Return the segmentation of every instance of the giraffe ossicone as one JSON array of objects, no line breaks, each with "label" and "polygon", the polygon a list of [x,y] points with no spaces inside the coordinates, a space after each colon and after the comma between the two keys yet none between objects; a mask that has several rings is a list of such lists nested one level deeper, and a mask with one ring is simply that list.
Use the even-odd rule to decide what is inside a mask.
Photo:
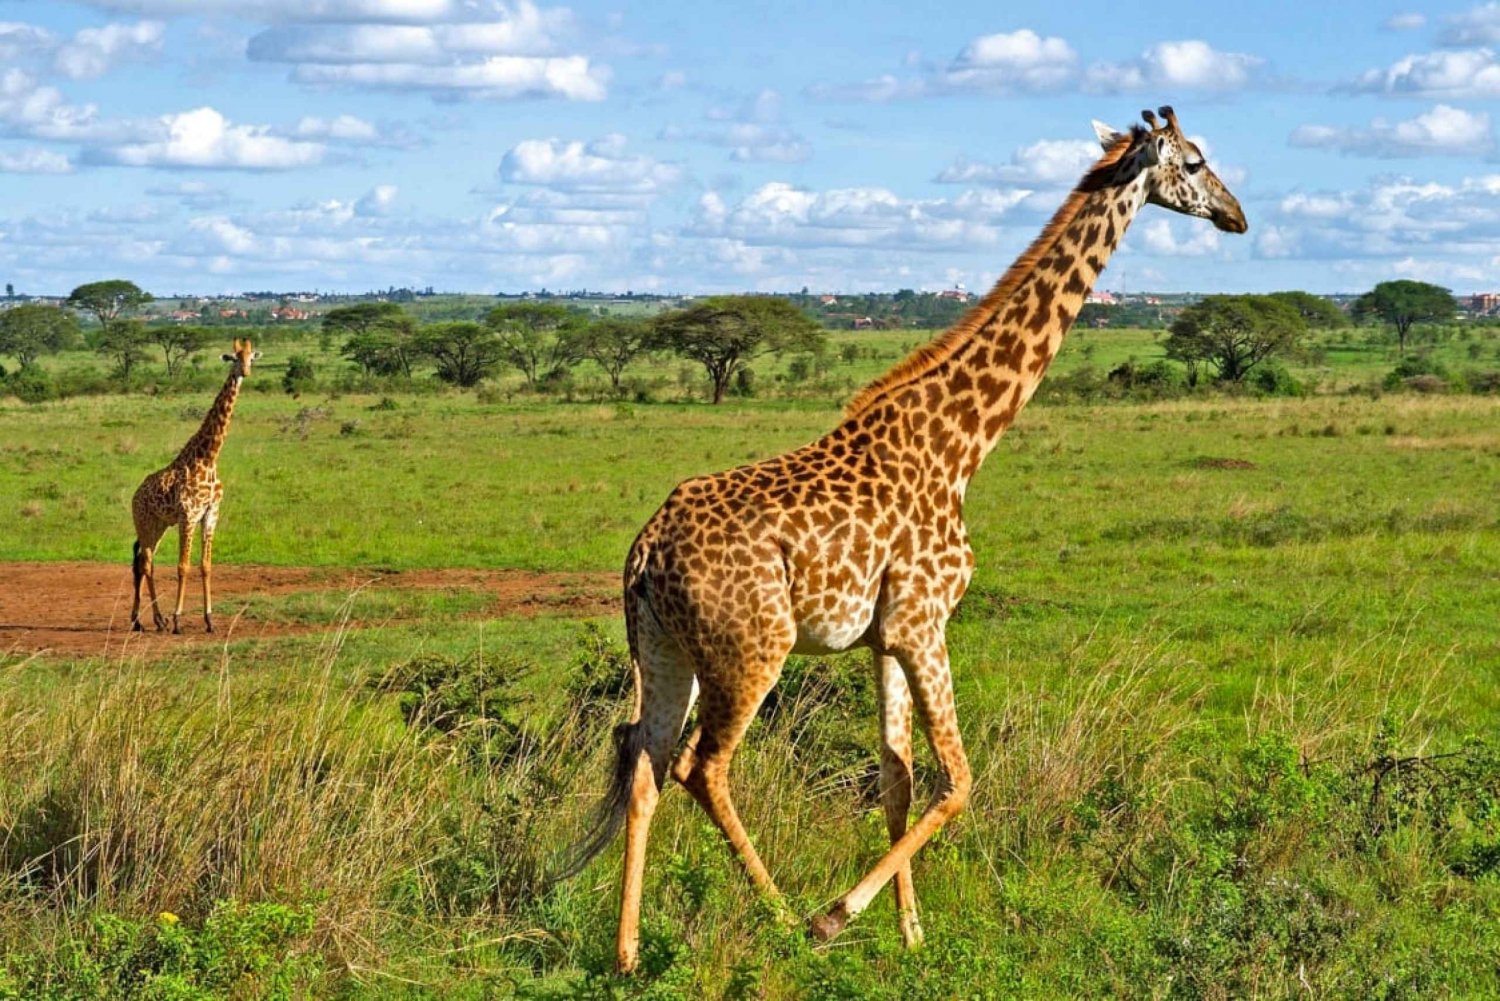
[{"label": "giraffe ossicone", "polygon": [[212,543],[224,487],[217,475],[217,458],[225,439],[242,382],[250,375],[253,362],[260,356],[249,339],[235,339],[232,352],[221,356],[231,367],[225,382],[197,431],[168,466],[147,476],[132,497],[132,512],[136,535],[133,554],[133,597],[131,617],[132,631],[144,631],[140,616],[143,583],[147,589],[153,622],[158,632],[166,628],[167,620],[160,608],[155,583],[154,558],[157,545],[168,528],[175,526],[179,529],[179,553],[176,598],[171,621],[173,634],[179,633],[194,533],[201,524],[203,532],[201,563],[205,630],[213,632],[211,588]]},{"label": "giraffe ossicone", "polygon": [[[727,781],[731,757],[790,652],[824,653],[864,646],[874,653],[881,705],[880,790],[892,847],[856,885],[809,925],[814,938],[830,939],[892,879],[903,939],[912,946],[922,938],[909,862],[916,851],[965,806],[972,781],[957,722],[945,637],[946,621],[968,585],[974,564],[962,513],[964,494],[977,468],[1032,395],[1091,289],[1137,212],[1147,202],[1210,220],[1222,231],[1245,232],[1244,214],[1166,107],[1127,132],[1098,128],[1103,151],[1035,241],[960,321],[854,397],[838,427],[816,441],[778,457],[679,484],[645,526],[629,551],[624,576],[626,626],[637,684],[633,720],[617,730],[618,756],[613,783],[592,834],[567,870],[576,873],[624,827],[627,833],[616,963],[625,972],[637,964],[639,911],[649,823],[668,774],[678,779],[718,826],[758,887],[772,896],[778,891],[735,812]],[[909,825],[913,710],[938,761],[938,789],[915,823]],[[674,764],[670,758],[696,700],[697,725]]]}]

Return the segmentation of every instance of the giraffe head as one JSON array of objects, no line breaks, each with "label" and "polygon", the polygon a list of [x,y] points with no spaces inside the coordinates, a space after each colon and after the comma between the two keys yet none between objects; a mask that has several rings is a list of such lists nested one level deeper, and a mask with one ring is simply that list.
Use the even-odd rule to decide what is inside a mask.
[{"label": "giraffe head", "polygon": [[252,363],[260,357],[260,352],[253,349],[251,340],[247,339],[242,340],[237,338],[233,343],[233,352],[222,354],[222,360],[231,364],[233,374],[241,378],[248,377],[251,373]]},{"label": "giraffe head", "polygon": [[[1174,110],[1169,106],[1163,106],[1155,113],[1145,109],[1141,114],[1150,129],[1134,126],[1131,132],[1132,145],[1123,160],[1132,163],[1147,179],[1147,201],[1179,213],[1210,219],[1219,230],[1243,234],[1247,229],[1247,222],[1239,203],[1207,165],[1200,149],[1181,132]],[[1101,143],[1108,149],[1125,137],[1096,120],[1094,126]]]}]

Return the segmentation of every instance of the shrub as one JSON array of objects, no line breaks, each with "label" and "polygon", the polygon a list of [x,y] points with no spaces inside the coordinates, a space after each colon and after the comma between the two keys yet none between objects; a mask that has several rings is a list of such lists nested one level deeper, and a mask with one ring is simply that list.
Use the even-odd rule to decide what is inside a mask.
[{"label": "shrub", "polygon": [[1406,385],[1410,379],[1420,376],[1431,376],[1444,381],[1449,377],[1446,368],[1432,358],[1428,353],[1404,356],[1398,363],[1383,379],[1382,386],[1388,390],[1398,389]]},{"label": "shrub", "polygon": [[1296,379],[1291,374],[1284,366],[1274,361],[1266,361],[1252,371],[1247,381],[1256,391],[1265,395],[1299,397],[1306,395],[1306,387]]},{"label": "shrub", "polygon": [[288,360],[281,382],[284,392],[294,396],[312,389],[315,383],[314,369],[311,360],[303,355],[292,355]]},{"label": "shrub", "polygon": [[55,397],[57,393],[54,383],[45,371],[35,366],[31,366],[6,375],[0,374],[0,392],[8,393],[27,403],[38,403]]}]

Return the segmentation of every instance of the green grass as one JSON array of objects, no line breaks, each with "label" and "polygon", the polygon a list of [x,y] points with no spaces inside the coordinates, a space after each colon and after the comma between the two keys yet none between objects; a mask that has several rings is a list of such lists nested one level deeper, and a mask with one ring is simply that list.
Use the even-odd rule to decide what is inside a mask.
[{"label": "green grass", "polygon": [[[670,792],[655,827],[645,909],[647,973],[629,985],[609,979],[617,848],[577,880],[542,893],[536,878],[577,834],[605,777],[609,728],[629,699],[586,695],[579,679],[620,676],[621,623],[560,618],[486,619],[483,593],[372,589],[239,598],[243,612],[323,627],[353,616],[368,628],[180,650],[145,664],[11,660],[0,672],[0,825],[6,832],[0,899],[0,996],[103,996],[157,982],[214,996],[269,994],[273,980],[294,996],[993,997],[1481,997],[1500,993],[1500,773],[1493,737],[1500,719],[1500,519],[1495,502],[1500,399],[1341,394],[1289,400],[1217,399],[1030,407],[969,488],[968,515],[979,571],[949,631],[960,718],[978,779],[972,808],[916,862],[929,947],[911,957],[900,950],[887,894],[832,949],[814,950],[767,919],[689,798]],[[291,400],[262,390],[243,398],[220,467],[228,488],[215,555],[221,563],[615,570],[638,527],[680,478],[764,457],[822,434],[839,414],[828,394],[723,405],[482,402],[460,394]],[[880,853],[885,830],[866,794],[877,729],[864,654],[789,667],[783,709],[754,726],[733,778],[742,814],[771,870],[803,914],[842,893]],[[191,434],[193,398],[131,396],[0,407],[0,559],[126,559],[129,493]],[[1150,334],[1088,332],[1094,356],[1064,352],[1058,370],[1149,357]],[[454,665],[455,688],[413,695],[413,658]],[[1363,383],[1386,368],[1337,359],[1336,381]],[[157,925],[161,910],[180,915],[193,960]],[[497,745],[491,715],[517,730]],[[905,333],[875,337],[894,356]]]}]

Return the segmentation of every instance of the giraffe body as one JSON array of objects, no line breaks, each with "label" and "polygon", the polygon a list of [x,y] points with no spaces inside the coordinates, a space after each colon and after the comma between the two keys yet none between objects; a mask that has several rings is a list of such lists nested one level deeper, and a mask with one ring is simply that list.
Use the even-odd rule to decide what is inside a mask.
[{"label": "giraffe body", "polygon": [[171,620],[173,633],[179,633],[194,534],[201,527],[203,533],[201,569],[204,600],[204,619],[207,632],[213,632],[211,586],[212,544],[224,487],[217,475],[216,460],[224,442],[243,379],[249,375],[254,359],[259,356],[249,340],[234,341],[234,353],[222,356],[232,365],[230,373],[203,422],[170,465],[147,476],[132,497],[132,513],[136,535],[133,560],[134,589],[131,619],[133,631],[143,631],[140,613],[143,583],[147,591],[154,625],[160,632],[168,623],[159,606],[153,570],[156,547],[167,530],[175,526],[179,531],[178,588]]},{"label": "giraffe body", "polygon": [[[619,730],[619,765],[600,829],[579,860],[599,851],[623,822],[627,837],[617,962],[622,971],[634,968],[648,824],[669,770],[709,813],[762,891],[777,892],[733,808],[727,781],[728,762],[788,655],[870,648],[878,675],[881,707],[881,796],[892,848],[861,881],[809,926],[816,939],[831,938],[893,878],[901,931],[909,946],[921,941],[910,858],[966,801],[972,781],[958,728],[944,630],[975,568],[962,513],[966,488],[980,464],[1035,390],[1087,294],[1137,211],[1147,201],[1211,219],[1222,229],[1244,232],[1243,214],[1177,127],[1169,108],[1165,126],[1123,134],[1100,132],[1105,152],[1036,241],[969,315],[856,397],[837,428],[793,452],[679,485],[638,535],[625,567],[625,612],[637,683],[634,720]],[[920,720],[939,767],[939,785],[929,805],[910,828],[912,713]],[[699,723],[674,763],[670,757],[696,699]]]}]

